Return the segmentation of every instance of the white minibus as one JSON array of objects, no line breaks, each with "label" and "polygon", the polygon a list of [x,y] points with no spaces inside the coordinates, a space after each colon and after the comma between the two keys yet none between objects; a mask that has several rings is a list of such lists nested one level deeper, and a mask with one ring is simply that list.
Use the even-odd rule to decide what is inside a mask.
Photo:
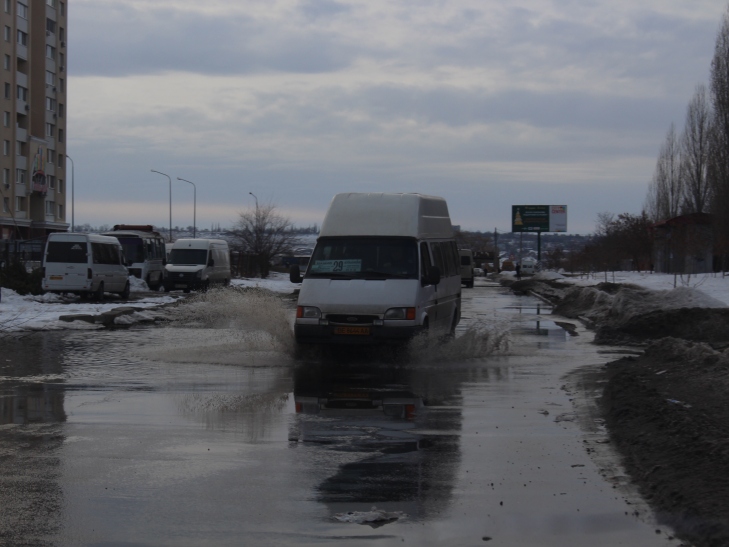
[{"label": "white minibus", "polygon": [[217,239],[178,239],[173,244],[166,267],[165,265],[166,274],[163,282],[165,291],[182,290],[188,294],[190,290],[201,289],[205,290],[214,284],[228,285],[231,277],[229,249],[228,244],[225,240]]},{"label": "white minibus", "polygon": [[156,291],[162,286],[166,257],[165,242],[163,237],[150,225],[115,225],[112,231],[101,234],[117,238],[121,244],[124,252],[125,262],[130,274],[145,281],[150,290]]},{"label": "white minibus", "polygon": [[461,318],[461,282],[458,252],[446,202],[443,198],[417,194],[345,193],[334,196],[324,219],[318,239],[303,280],[297,265],[291,266],[291,282],[301,282],[294,328],[296,341],[301,344],[369,344],[402,342],[425,330],[452,334]]},{"label": "white minibus", "polygon": [[101,235],[58,232],[49,234],[43,257],[43,275],[42,288],[44,292],[59,293],[71,293],[83,296],[93,295],[98,300],[103,300],[105,292],[117,293],[124,299],[128,299],[130,291],[129,272],[124,265],[122,247],[117,239]]}]

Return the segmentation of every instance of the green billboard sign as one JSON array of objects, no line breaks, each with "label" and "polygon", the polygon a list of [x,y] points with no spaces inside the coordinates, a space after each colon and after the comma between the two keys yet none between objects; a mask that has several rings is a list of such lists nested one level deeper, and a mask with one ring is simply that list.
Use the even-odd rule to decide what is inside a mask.
[{"label": "green billboard sign", "polygon": [[514,205],[512,208],[512,232],[567,232],[567,205]]}]

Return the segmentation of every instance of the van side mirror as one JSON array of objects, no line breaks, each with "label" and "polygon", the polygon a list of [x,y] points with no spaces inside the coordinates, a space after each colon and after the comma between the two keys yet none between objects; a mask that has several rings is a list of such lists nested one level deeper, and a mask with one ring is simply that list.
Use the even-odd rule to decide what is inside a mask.
[{"label": "van side mirror", "polygon": [[293,283],[300,283],[302,282],[302,278],[299,265],[295,264],[290,267],[290,281]]},{"label": "van side mirror", "polygon": [[428,285],[438,285],[441,279],[441,273],[438,267],[434,266],[427,267],[427,269],[422,278],[421,283],[423,286]]}]

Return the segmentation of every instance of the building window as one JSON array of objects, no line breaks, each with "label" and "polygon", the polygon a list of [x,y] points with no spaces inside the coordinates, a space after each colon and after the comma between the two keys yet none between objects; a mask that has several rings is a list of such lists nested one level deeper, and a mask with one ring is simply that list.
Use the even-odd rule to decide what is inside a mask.
[{"label": "building window", "polygon": [[56,205],[54,201],[46,201],[46,214],[49,215],[54,215],[56,209],[55,205]]},{"label": "building window", "polygon": [[4,86],[4,93],[5,99],[10,99],[10,83],[5,83]]},{"label": "building window", "polygon": [[3,170],[3,184],[5,185],[9,185],[10,181],[10,169],[6,168],[4,169]]},{"label": "building window", "polygon": [[20,212],[25,211],[25,196],[16,196],[16,206],[15,208],[16,212]]},{"label": "building window", "polygon": [[55,189],[55,176],[51,175],[47,175],[46,178],[50,189]]},{"label": "building window", "polygon": [[10,70],[11,63],[11,59],[10,55],[5,54],[4,57],[4,69],[6,70]]},{"label": "building window", "polygon": [[10,14],[11,12],[11,0],[4,0],[4,8],[6,13]]},{"label": "building window", "polygon": [[65,92],[65,83],[64,78],[59,78],[60,90],[61,92]]},{"label": "building window", "polygon": [[63,166],[63,154],[58,154],[57,160],[57,164],[59,168],[62,168]]},{"label": "building window", "polygon": [[25,143],[21,141],[16,141],[16,153],[19,157],[24,155]]},{"label": "building window", "polygon": [[58,132],[58,142],[64,142],[64,131],[63,129],[59,129]]},{"label": "building window", "polygon": [[46,4],[51,7],[56,8],[56,0],[46,0]]},{"label": "building window", "polygon": [[16,183],[19,184],[25,184],[25,179],[26,171],[22,169],[16,169]]},{"label": "building window", "polygon": [[65,4],[64,2],[60,2],[60,12],[62,16],[65,16]]},{"label": "building window", "polygon": [[63,204],[59,204],[58,207],[58,218],[63,219],[64,217],[64,211]]},{"label": "building window", "polygon": [[10,198],[8,197],[4,197],[3,200],[3,212],[5,213],[9,213],[10,211]]},{"label": "building window", "polygon": [[56,48],[50,45],[46,45],[46,56],[48,59],[55,60],[56,56]]},{"label": "building window", "polygon": [[58,103],[58,117],[64,118],[64,104],[62,103]]},{"label": "building window", "polygon": [[10,141],[8,140],[4,140],[3,143],[3,155],[5,156],[9,156],[10,154]]},{"label": "building window", "polygon": [[55,86],[55,73],[51,71],[46,71],[46,84],[53,86]]},{"label": "building window", "polygon": [[49,149],[48,151],[47,149],[47,162],[49,163],[53,163],[55,160],[55,150],[53,150]]},{"label": "building window", "polygon": [[65,30],[63,27],[59,27],[59,38],[61,41],[65,41]]},{"label": "building window", "polygon": [[28,40],[28,34],[18,29],[17,34],[17,40],[18,44],[23,46],[27,46]]},{"label": "building window", "polygon": [[51,19],[47,18],[46,27],[47,32],[54,33],[55,35],[56,27],[56,22]]},{"label": "building window", "polygon": [[8,26],[5,26],[4,29],[4,39],[6,42],[10,42],[11,30],[12,29]]},{"label": "building window", "polygon": [[3,115],[3,125],[6,127],[10,127],[10,112],[6,111],[5,111]]},{"label": "building window", "polygon": [[27,102],[28,93],[28,89],[22,86],[18,85],[17,88],[17,99],[22,101],[26,101]]},{"label": "building window", "polygon": [[63,194],[63,190],[64,186],[63,183],[63,179],[58,179],[58,184],[57,193],[59,194]]},{"label": "building window", "polygon": [[55,125],[50,123],[46,123],[46,137],[54,137],[55,133]]},{"label": "building window", "polygon": [[28,7],[25,3],[18,2],[17,5],[17,10],[18,16],[19,16],[24,19],[28,19]]},{"label": "building window", "polygon": [[51,111],[55,111],[56,109],[56,99],[55,99],[51,97],[46,97],[46,106],[47,110]]}]

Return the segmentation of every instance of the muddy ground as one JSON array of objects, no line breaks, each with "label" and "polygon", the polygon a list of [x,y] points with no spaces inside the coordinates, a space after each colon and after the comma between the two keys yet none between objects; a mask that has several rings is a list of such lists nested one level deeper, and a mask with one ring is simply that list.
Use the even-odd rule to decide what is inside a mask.
[{"label": "muddy ground", "polygon": [[580,320],[596,331],[595,343],[632,345],[643,352],[636,357],[627,357],[608,364],[605,370],[607,378],[601,404],[611,440],[622,456],[626,470],[653,508],[659,521],[672,527],[683,541],[699,547],[729,546],[729,348],[729,308],[684,307],[693,297],[687,290],[672,304],[667,302],[675,296],[628,285],[603,284],[588,288],[580,288],[556,281],[504,281],[515,292],[534,293],[550,301],[556,314]]}]

